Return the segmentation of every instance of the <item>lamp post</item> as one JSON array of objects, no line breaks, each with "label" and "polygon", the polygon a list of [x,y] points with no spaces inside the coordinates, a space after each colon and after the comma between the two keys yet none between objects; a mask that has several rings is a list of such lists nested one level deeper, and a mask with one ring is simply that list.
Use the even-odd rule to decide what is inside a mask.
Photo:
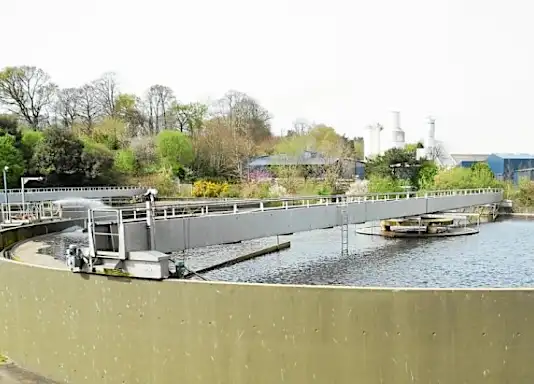
[{"label": "lamp post", "polygon": [[6,204],[7,210],[7,217],[9,221],[10,219],[10,213],[9,202],[7,186],[7,172],[9,169],[9,167],[8,166],[4,166],[3,171],[4,192],[5,199],[4,199]]},{"label": "lamp post", "polygon": [[21,191],[22,209],[22,213],[24,216],[26,212],[25,205],[25,186],[26,182],[31,181],[40,181],[44,179],[41,177],[21,177]]}]

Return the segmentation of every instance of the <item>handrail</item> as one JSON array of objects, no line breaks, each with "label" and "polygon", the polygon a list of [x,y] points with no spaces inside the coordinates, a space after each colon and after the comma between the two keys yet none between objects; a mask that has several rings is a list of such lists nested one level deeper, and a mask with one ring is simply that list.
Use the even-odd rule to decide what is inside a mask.
[{"label": "handrail", "polygon": [[[293,196],[276,198],[258,199],[230,199],[222,201],[214,201],[204,202],[192,201],[173,203],[168,205],[160,204],[156,205],[157,210],[168,207],[192,207],[199,206],[208,207],[225,206],[233,204],[269,203],[299,201],[312,200],[336,199],[340,201],[349,198],[363,198],[363,200],[387,200],[393,196],[397,200],[404,198],[415,198],[436,197],[456,195],[462,195],[488,193],[496,193],[503,192],[503,189],[495,188],[487,188],[483,189],[471,189],[449,190],[424,191],[404,192],[374,193],[348,195],[344,194],[338,195],[323,195]],[[121,209],[127,209],[130,207],[121,207]]]},{"label": "handrail", "polygon": [[[24,192],[27,193],[65,192],[82,191],[111,191],[128,190],[128,191],[141,189],[148,189],[148,187],[142,186],[98,186],[96,187],[63,187],[41,188],[24,188]],[[9,194],[18,194],[22,193],[22,189],[8,189],[7,192]],[[4,194],[4,190],[0,190],[0,194]]]},{"label": "handrail", "polygon": [[[373,203],[377,202],[407,199],[419,199],[438,198],[448,196],[457,196],[493,193],[502,193],[503,189],[489,188],[483,189],[443,190],[436,191],[379,193],[355,195],[313,196],[300,196],[281,198],[229,201],[225,202],[200,202],[196,204],[189,204],[177,203],[166,205],[157,205],[153,207],[155,220],[182,217],[187,217],[212,214],[235,214],[257,210],[258,211],[300,208],[321,205],[334,205],[342,203],[362,203],[366,202]],[[124,221],[132,221],[141,220],[144,212],[146,215],[146,207],[118,207],[116,208],[95,208],[90,210],[97,212],[117,212]],[[278,202],[277,206],[268,206]],[[193,214],[190,209],[197,209]],[[251,207],[255,203],[258,207]],[[219,210],[213,210],[216,206]]]}]

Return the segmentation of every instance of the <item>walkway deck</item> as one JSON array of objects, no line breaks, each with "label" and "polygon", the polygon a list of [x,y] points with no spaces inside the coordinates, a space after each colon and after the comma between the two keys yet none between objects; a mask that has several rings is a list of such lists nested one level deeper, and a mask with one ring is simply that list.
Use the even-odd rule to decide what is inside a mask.
[{"label": "walkway deck", "polygon": [[46,247],[48,244],[44,242],[38,241],[31,241],[31,240],[23,243],[14,247],[11,252],[13,259],[24,263],[46,267],[63,269],[67,269],[65,263],[50,256],[38,253],[39,249]]},{"label": "walkway deck", "polygon": [[48,379],[44,377],[28,371],[21,368],[13,364],[0,364],[0,384],[58,384],[58,382]]}]

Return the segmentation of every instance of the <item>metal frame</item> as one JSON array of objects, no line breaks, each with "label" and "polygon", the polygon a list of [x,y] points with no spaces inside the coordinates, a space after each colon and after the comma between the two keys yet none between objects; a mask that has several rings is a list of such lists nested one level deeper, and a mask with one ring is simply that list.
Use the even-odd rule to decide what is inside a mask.
[{"label": "metal frame", "polygon": [[[100,187],[70,187],[48,188],[24,188],[24,191],[27,195],[28,193],[43,192],[63,192],[86,191],[118,191],[122,190],[129,191],[141,189],[149,187],[139,186],[127,186],[107,187],[104,186]],[[7,194],[18,194],[22,193],[23,189],[7,189]]]},{"label": "metal frame", "polygon": [[[327,205],[356,204],[367,202],[391,201],[405,199],[418,199],[437,198],[447,196],[456,196],[492,193],[502,193],[502,189],[489,188],[485,189],[443,190],[434,191],[418,192],[377,193],[360,195],[306,196],[266,199],[251,199],[220,202],[196,202],[179,203],[155,205],[153,210],[154,220],[163,220],[181,217],[190,217],[206,215],[237,214],[244,212],[289,209]],[[114,211],[120,211],[122,222],[128,222],[145,220],[147,207],[117,207]],[[99,212],[110,211],[107,209],[101,209],[95,208],[94,210]],[[215,208],[220,208],[216,211],[210,211]]]}]

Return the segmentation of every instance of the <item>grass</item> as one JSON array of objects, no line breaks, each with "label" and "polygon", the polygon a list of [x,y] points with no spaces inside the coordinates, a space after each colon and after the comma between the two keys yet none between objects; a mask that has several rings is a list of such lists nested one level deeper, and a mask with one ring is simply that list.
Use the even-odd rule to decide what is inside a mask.
[{"label": "grass", "polygon": [[1,354],[0,355],[0,364],[4,364],[8,362],[8,358],[5,356]]}]

